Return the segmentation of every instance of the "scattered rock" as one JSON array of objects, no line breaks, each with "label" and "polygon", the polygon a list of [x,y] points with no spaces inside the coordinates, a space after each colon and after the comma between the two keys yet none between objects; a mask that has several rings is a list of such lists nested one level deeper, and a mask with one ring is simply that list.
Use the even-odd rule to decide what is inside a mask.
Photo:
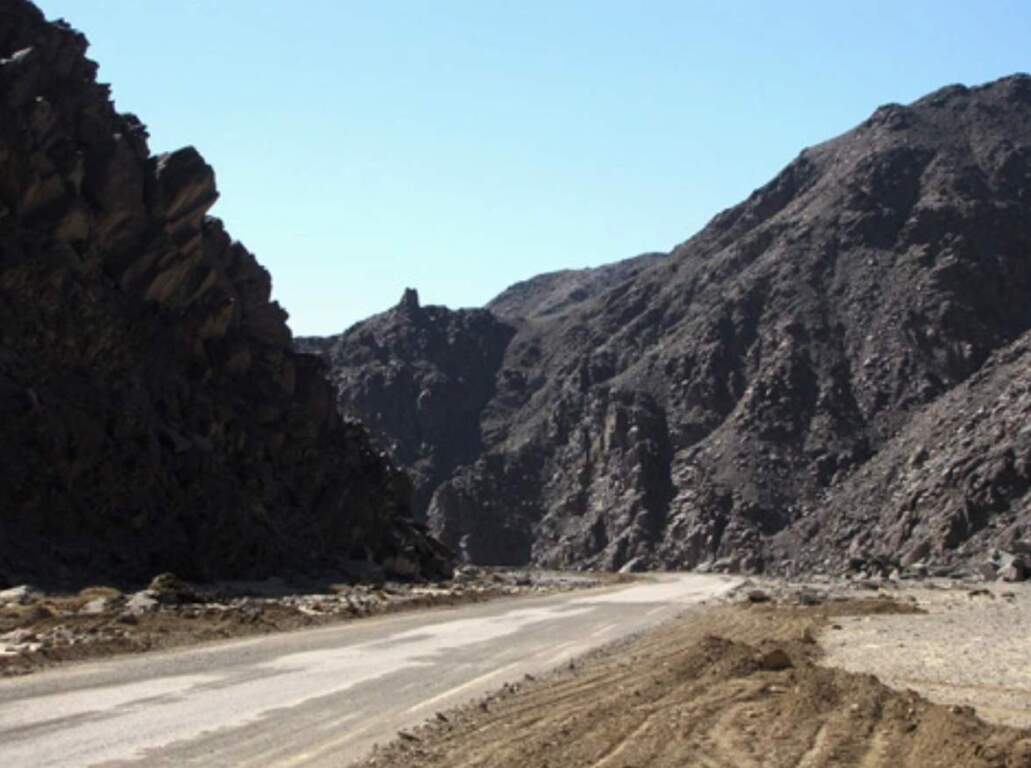
[{"label": "scattered rock", "polygon": [[1016,560],[1001,570],[1001,579],[1007,582],[1020,582],[1027,580],[1027,567],[1021,560]]},{"label": "scattered rock", "polygon": [[111,610],[114,606],[115,602],[112,598],[102,597],[97,597],[84,604],[80,611],[81,614],[90,615],[97,615],[105,613]]},{"label": "scattered rock", "polygon": [[125,605],[125,609],[128,614],[136,616],[146,613],[157,611],[159,607],[160,603],[156,595],[146,591],[143,591],[132,594],[128,598]]},{"label": "scattered rock", "polygon": [[[13,603],[8,611],[0,611],[0,634],[17,622],[15,634],[0,636],[0,675],[29,670],[66,656],[69,648],[75,648],[74,659],[179,645],[198,639],[263,633],[435,605],[452,605],[465,600],[477,601],[493,597],[550,593],[625,581],[620,577],[507,569],[463,568],[464,578],[459,582],[386,581],[376,588],[368,584],[346,584],[334,579],[314,586],[305,578],[303,591],[281,579],[244,582],[225,582],[197,587],[167,574],[151,581],[150,588],[124,596],[111,588],[90,588],[77,595],[52,595],[24,607]],[[41,643],[41,649],[61,648],[60,654],[31,662],[11,662],[11,658],[27,652],[28,643]],[[181,600],[176,596],[185,591],[205,597],[203,602]],[[93,616],[100,620],[80,621]]]},{"label": "scattered rock", "polygon": [[618,570],[619,573],[635,573],[647,570],[647,564],[645,558],[641,557],[635,557],[623,564]]},{"label": "scattered rock", "polygon": [[23,644],[36,640],[36,635],[32,630],[25,628],[18,628],[0,635],[0,643],[11,644]]},{"label": "scattered rock", "polygon": [[825,601],[825,596],[817,592],[810,590],[804,589],[798,592],[798,603],[801,605],[810,606],[819,605]]},{"label": "scattered rock", "polygon": [[977,571],[982,578],[987,581],[994,581],[999,574],[999,565],[995,562],[990,560],[982,563],[977,567]]},{"label": "scattered rock", "polygon": [[172,573],[164,573],[154,577],[145,591],[160,602],[164,604],[181,604],[203,602],[203,597],[198,594],[196,588]]},{"label": "scattered rock", "polygon": [[10,588],[0,591],[0,603],[12,603],[22,605],[26,605],[45,596],[43,591],[29,585],[21,585]]},{"label": "scattered rock", "polygon": [[793,667],[793,663],[789,655],[782,648],[776,648],[762,653],[758,661],[760,668],[767,671],[779,671]]}]

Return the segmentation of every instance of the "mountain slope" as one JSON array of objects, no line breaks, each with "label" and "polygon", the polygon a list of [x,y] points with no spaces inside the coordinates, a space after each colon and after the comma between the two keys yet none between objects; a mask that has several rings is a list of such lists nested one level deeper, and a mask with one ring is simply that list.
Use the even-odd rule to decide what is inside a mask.
[{"label": "mountain slope", "polygon": [[375,434],[382,435],[394,459],[409,469],[415,486],[415,509],[425,510],[435,489],[459,467],[475,460],[484,447],[479,421],[480,413],[495,394],[495,378],[506,347],[515,331],[486,310],[449,310],[439,307],[421,307],[415,290],[408,290],[396,307],[333,337],[301,337],[294,343],[298,349],[323,355],[330,365],[332,382],[349,397],[340,403],[345,414],[364,420]]},{"label": "mountain slope", "polygon": [[206,213],[217,198],[212,170],[192,147],[156,157],[149,155],[146,130],[133,115],[115,113],[107,86],[96,83],[96,65],[85,57],[87,39],[62,23],[48,23],[30,2],[7,0],[0,7],[0,202],[0,491],[0,579],[62,583],[141,579],[169,569],[190,578],[267,575],[285,570],[317,570],[353,557],[386,559],[403,571],[446,566],[430,542],[406,519],[411,497],[406,478],[373,450],[362,426],[339,419],[318,358],[293,352],[285,312],[270,299],[270,275]]},{"label": "mountain slope", "polygon": [[[475,456],[437,487],[426,511],[433,529],[472,560],[597,567],[696,566],[707,563],[744,570],[814,568],[825,560],[841,563],[866,524],[837,527],[848,515],[878,515],[878,510],[848,511],[848,503],[875,504],[872,460],[895,444],[931,405],[979,371],[991,355],[1019,339],[1031,326],[1031,78],[1019,74],[978,88],[947,87],[908,106],[887,105],[849,133],[804,151],[773,180],[664,257],[608,270],[621,278],[572,295],[551,277],[522,284],[491,304],[515,330],[494,373],[494,395],[479,410]],[[972,557],[995,542],[983,518],[1026,518],[1026,445],[1014,444],[1012,488],[966,526],[942,522],[952,509],[928,507],[921,521],[882,546],[898,557],[918,546],[929,560],[945,562]],[[339,400],[347,412],[365,415],[356,389],[338,379]],[[337,352],[350,360],[361,354],[362,339],[354,334]],[[383,425],[378,434],[392,444],[407,444],[397,431]],[[983,395],[973,383],[962,407],[979,403]],[[389,366],[394,346],[377,351]],[[936,434],[950,453],[953,437]]]},{"label": "mountain slope", "polygon": [[511,286],[489,302],[485,307],[500,318],[516,320],[550,316],[567,310],[608,289],[633,277],[667,255],[660,253],[646,253],[635,257],[599,267],[576,270],[563,270],[539,275]]},{"label": "mountain slope", "polygon": [[840,568],[845,560],[861,566],[896,561],[905,566],[949,551],[955,558],[975,561],[981,567],[994,549],[1023,554],[1031,553],[1031,331],[990,357],[978,372],[917,415],[866,464],[837,487],[825,505],[811,510],[809,521],[790,530],[777,545],[795,554],[794,565],[801,569],[820,567],[830,555]]}]

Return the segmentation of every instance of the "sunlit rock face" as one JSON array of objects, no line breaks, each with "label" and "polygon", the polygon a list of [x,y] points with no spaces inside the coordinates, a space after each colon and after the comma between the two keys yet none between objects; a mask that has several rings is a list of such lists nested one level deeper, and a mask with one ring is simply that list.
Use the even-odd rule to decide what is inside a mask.
[{"label": "sunlit rock face", "polygon": [[270,297],[270,276],[208,211],[217,198],[213,171],[191,146],[159,157],[149,154],[146,130],[135,116],[115,112],[107,86],[97,83],[84,36],[61,23],[50,23],[28,2],[5,0],[0,12],[0,358],[0,579],[65,582],[144,578],[168,569],[188,578],[265,575],[286,570],[312,571],[352,558],[389,560],[410,571],[447,569],[438,549],[410,521],[410,481],[372,447],[362,425],[339,418],[321,360],[293,351],[285,313]]},{"label": "sunlit rock face", "polygon": [[[804,151],[770,182],[666,255],[651,254],[596,270],[554,273],[512,287],[476,315],[433,308],[420,323],[403,320],[409,303],[359,324],[326,346],[342,410],[368,420],[379,440],[421,477],[418,511],[444,539],[471,560],[601,568],[696,567],[751,571],[893,567],[904,562],[944,566],[980,561],[993,547],[1019,549],[1030,531],[1027,334],[1031,310],[1031,78],[1015,75],[978,88],[948,87],[907,106],[883,106],[853,131]],[[431,416],[461,421],[461,431],[427,430],[419,404],[425,396],[437,403]]]}]

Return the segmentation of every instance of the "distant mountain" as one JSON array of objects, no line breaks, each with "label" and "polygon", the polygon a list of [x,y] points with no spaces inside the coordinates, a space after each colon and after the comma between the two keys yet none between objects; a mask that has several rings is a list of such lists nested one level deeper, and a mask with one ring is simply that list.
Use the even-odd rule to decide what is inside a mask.
[{"label": "distant mountain", "polygon": [[887,104],[851,132],[804,151],[774,179],[665,256],[650,255],[597,270],[545,275],[512,287],[479,312],[401,306],[357,325],[325,345],[344,412],[368,419],[375,433],[403,464],[415,467],[420,503],[433,531],[473,561],[612,568],[713,566],[750,571],[838,568],[848,563],[914,561],[943,565],[981,557],[994,546],[1021,548],[1031,537],[1031,441],[1028,428],[1028,334],[1031,319],[1031,78],[1018,74],[978,88],[946,87],[908,106]]},{"label": "distant mountain", "polygon": [[656,253],[647,253],[636,257],[600,267],[577,270],[565,270],[542,274],[511,286],[488,303],[486,308],[500,318],[523,319],[553,316],[570,309],[606,290],[625,281],[664,258],[668,254]]},{"label": "distant mountain", "polygon": [[421,307],[416,291],[408,290],[396,308],[357,325],[339,336],[298,338],[294,344],[298,349],[323,355],[330,364],[331,379],[339,391],[348,395],[341,403],[345,415],[362,419],[383,441],[395,460],[409,469],[415,484],[415,508],[424,512],[436,487],[450,478],[455,469],[476,460],[485,447],[479,416],[496,395],[495,377],[515,329],[484,309],[450,311],[441,307]]},{"label": "distant mountain", "polygon": [[187,578],[255,576],[338,567],[344,560],[372,558],[404,574],[447,571],[446,554],[408,519],[412,491],[406,477],[373,449],[362,426],[339,418],[321,360],[293,352],[285,313],[270,297],[269,274],[206,213],[217,198],[213,171],[192,147],[154,157],[148,151],[144,126],[133,115],[115,113],[107,86],[96,82],[96,65],[85,57],[87,39],[61,22],[50,23],[25,0],[3,0],[0,11],[0,345],[0,580],[63,584],[139,580],[169,569]]}]

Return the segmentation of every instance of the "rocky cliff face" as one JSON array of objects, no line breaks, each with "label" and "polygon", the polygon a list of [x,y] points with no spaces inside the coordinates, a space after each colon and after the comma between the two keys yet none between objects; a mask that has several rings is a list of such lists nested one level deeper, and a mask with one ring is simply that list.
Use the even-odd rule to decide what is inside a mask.
[{"label": "rocky cliff face", "polygon": [[987,577],[1002,575],[1003,552],[1027,559],[1031,550],[1031,331],[992,355],[979,371],[918,414],[867,463],[836,487],[826,504],[807,510],[806,519],[788,530],[773,543],[782,556],[790,556],[797,570],[831,566],[874,569],[885,564],[908,566],[948,555],[954,560],[971,562]]},{"label": "rocky cliff face", "polygon": [[365,420],[374,433],[381,436],[393,458],[408,469],[415,484],[415,509],[424,512],[435,489],[450,477],[456,468],[474,461],[485,448],[479,416],[495,394],[495,379],[507,345],[516,330],[485,310],[464,310],[453,312],[441,307],[421,307],[416,291],[409,289],[395,308],[332,338],[307,337],[296,339],[297,348],[322,355],[329,362],[332,382],[348,397],[340,403],[345,414]]},{"label": "rocky cliff face", "polygon": [[[1031,326],[1031,78],[1016,75],[979,88],[948,87],[908,106],[886,105],[848,134],[804,151],[772,181],[664,257],[647,257],[599,272],[559,273],[515,286],[489,305],[500,323],[515,330],[487,365],[470,356],[447,376],[490,375],[489,399],[454,396],[471,438],[440,441],[458,466],[434,489],[426,510],[432,528],[472,560],[606,568],[714,566],[744,570],[834,567],[869,556],[952,564],[1024,536],[1029,520],[1029,447],[1022,431],[1026,360],[1020,340]],[[376,431],[402,458],[417,445],[396,426],[417,404],[418,394],[388,399],[368,373],[335,377],[344,410],[373,420]],[[355,360],[376,344],[377,366],[439,366],[435,355],[413,359],[408,335],[388,313],[361,324],[335,342],[338,357]],[[432,323],[443,334],[457,316],[435,308]],[[440,450],[432,440],[421,442],[422,460]],[[381,327],[401,329],[385,343]]]},{"label": "rocky cliff face", "polygon": [[270,299],[270,275],[206,213],[217,198],[213,171],[192,147],[156,157],[149,154],[144,126],[132,115],[115,113],[107,86],[97,83],[84,36],[64,25],[47,23],[35,6],[21,0],[6,0],[0,8],[0,320],[0,579],[50,582],[142,578],[167,569],[192,578],[263,575],[278,571],[319,569],[350,557],[386,559],[404,572],[445,566],[434,546],[406,518],[411,500],[407,479],[373,449],[362,426],[340,419],[318,358],[293,352],[285,312]]}]

